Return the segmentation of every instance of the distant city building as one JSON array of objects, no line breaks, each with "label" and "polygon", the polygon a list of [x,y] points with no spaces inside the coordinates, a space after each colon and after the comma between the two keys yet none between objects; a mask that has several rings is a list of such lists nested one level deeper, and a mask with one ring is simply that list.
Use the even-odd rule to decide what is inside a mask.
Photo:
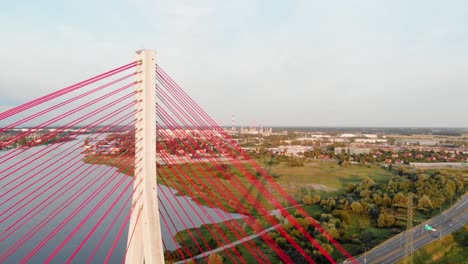
[{"label": "distant city building", "polygon": [[345,138],[349,138],[358,137],[354,134],[345,134],[347,133],[339,135],[339,137]]},{"label": "distant city building", "polygon": [[339,155],[340,154],[344,151],[345,153],[352,154],[368,154],[371,152],[371,148],[365,148],[347,147],[335,147],[334,149],[334,153]]},{"label": "distant city building", "polygon": [[363,134],[362,136],[366,137],[367,138],[375,138],[379,137],[375,134]]},{"label": "distant city building", "polygon": [[333,138],[330,140],[334,143],[348,143],[351,141],[347,138],[341,138],[337,137],[339,138]]},{"label": "distant city building", "polygon": [[320,140],[319,138],[311,137],[299,137],[301,138],[297,138],[296,140],[301,141],[316,141]]},{"label": "distant city building", "polygon": [[412,145],[429,146],[434,146],[439,145],[440,142],[436,140],[420,139],[403,139],[405,140],[400,140],[395,143],[398,145]]},{"label": "distant city building", "polygon": [[268,128],[259,128],[255,127],[247,128],[242,127],[239,131],[240,134],[244,134],[255,135],[269,136],[274,134],[272,130],[272,128],[266,129]]},{"label": "distant city building", "polygon": [[308,136],[311,138],[331,138],[331,135],[323,134],[312,134]]},{"label": "distant city building", "polygon": [[358,138],[353,142],[360,143],[370,143],[374,144],[377,143],[386,143],[389,141],[386,139],[368,138]]},{"label": "distant city building", "polygon": [[269,148],[270,151],[281,155],[290,156],[302,157],[304,152],[310,151],[314,148],[309,146],[293,145],[283,145],[275,148]]}]

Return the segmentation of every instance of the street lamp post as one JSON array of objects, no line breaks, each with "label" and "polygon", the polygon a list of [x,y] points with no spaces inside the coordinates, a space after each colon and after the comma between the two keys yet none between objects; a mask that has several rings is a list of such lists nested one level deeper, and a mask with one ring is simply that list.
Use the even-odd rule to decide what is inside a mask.
[{"label": "street lamp post", "polygon": [[403,237],[405,237],[405,241],[406,241],[406,237],[407,235],[405,231],[402,236],[400,238],[400,247],[404,246],[402,245]]},{"label": "street lamp post", "polygon": [[364,258],[364,264],[368,263],[367,262],[367,249],[369,249],[369,247],[365,246],[364,247],[365,251]]}]

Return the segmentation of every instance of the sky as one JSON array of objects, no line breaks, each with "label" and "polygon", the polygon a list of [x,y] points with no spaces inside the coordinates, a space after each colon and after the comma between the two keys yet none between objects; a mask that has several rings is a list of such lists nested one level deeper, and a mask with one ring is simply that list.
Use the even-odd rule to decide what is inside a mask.
[{"label": "sky", "polygon": [[143,48],[156,50],[158,64],[217,121],[230,126],[233,112],[238,125],[260,124],[267,126],[468,127],[468,13],[468,1],[461,0],[443,1],[421,0],[358,0],[336,1],[293,0],[287,1],[263,0],[199,0],[195,1],[121,0],[27,0],[23,1],[3,1],[0,5],[0,112],[134,60],[136,51]]}]

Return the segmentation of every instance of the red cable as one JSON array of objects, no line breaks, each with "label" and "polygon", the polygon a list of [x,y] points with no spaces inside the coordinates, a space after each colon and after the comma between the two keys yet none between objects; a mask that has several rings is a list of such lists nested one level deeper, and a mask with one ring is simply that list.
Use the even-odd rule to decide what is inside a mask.
[{"label": "red cable", "polygon": [[[165,218],[163,213],[161,211],[160,216],[168,230],[172,239],[174,243],[178,244],[175,238],[177,235],[180,239],[180,233],[174,234],[169,226],[169,225]],[[163,202],[159,199],[161,205],[164,211],[168,216],[170,215],[165,206]],[[176,250],[180,255],[180,256],[183,260],[185,257],[183,254],[182,250],[179,249],[181,248],[177,248]],[[177,228],[175,224],[171,218],[169,218],[169,220],[176,231],[177,231]],[[188,253],[189,257],[193,257],[193,256],[189,250],[187,248],[186,251]],[[158,198],[159,196],[159,191],[158,193]],[[188,229],[186,230],[189,232],[190,232]]]},{"label": "red cable", "polygon": [[[291,244],[293,244],[298,251],[299,251],[306,259],[307,257],[309,262],[313,262],[313,260],[305,254],[304,250],[293,240],[291,239],[287,239],[289,240]],[[289,237],[289,234],[281,230],[277,230],[281,233],[287,238]],[[258,210],[262,211],[265,214],[267,214],[267,211],[262,208],[258,208]],[[304,234],[305,232],[298,228],[301,232],[302,231],[304,235],[308,235],[306,234]],[[294,219],[290,219],[290,221],[295,221]],[[253,182],[252,180],[251,182],[255,184],[254,180]],[[257,188],[258,186],[260,190],[260,188],[258,185]],[[271,224],[274,225],[274,223]],[[318,243],[317,244],[319,247]],[[314,242],[313,240],[312,242]]]},{"label": "red cable", "polygon": [[[198,217],[202,222],[202,223],[206,225],[207,224],[203,218],[204,217],[201,217],[199,213],[188,200],[188,198],[184,196],[184,198]],[[170,200],[169,198],[168,201],[171,206],[172,207],[184,226],[187,230],[189,229],[185,224],[182,217],[180,216]],[[194,238],[191,232],[189,232],[189,236],[190,235],[201,252],[204,254],[204,250],[200,247],[198,243]],[[208,230],[216,241],[217,243],[221,244],[221,242],[213,232],[209,229]],[[198,229],[194,229],[200,236],[200,237],[206,245],[208,245],[207,241],[203,237]],[[192,221],[185,209],[179,204],[182,210],[188,216],[188,220],[193,224],[191,225],[196,226]],[[207,217],[211,218],[212,222],[213,220],[209,214],[205,211]],[[161,172],[166,175],[166,172],[162,171]],[[200,208],[200,209],[205,210],[205,208],[201,207]],[[170,168],[173,172],[174,174],[173,168]],[[210,246],[207,247],[211,250]],[[175,200],[179,203],[177,199]],[[163,179],[162,176],[161,179]],[[164,190],[163,193],[164,195]]]},{"label": "red cable", "polygon": [[[225,185],[225,189],[227,190],[219,190],[220,192],[229,191],[229,190]],[[185,133],[185,138],[190,138],[190,136],[188,136],[185,132],[184,135]],[[211,183],[212,185],[210,186],[216,186],[212,181]],[[175,131],[178,129],[170,128]],[[226,176],[224,172],[222,172],[225,176]],[[163,110],[161,109],[161,111],[165,111]],[[195,143],[197,142],[193,143],[193,144],[197,144]],[[193,149],[190,150],[194,151]],[[212,163],[214,164],[213,160]],[[207,177],[208,179],[210,178],[208,177]],[[182,128],[177,128],[180,129]],[[176,131],[175,133],[177,133]],[[220,206],[219,204],[218,206]],[[253,253],[252,251],[251,253]],[[263,254],[262,252],[261,254]]]},{"label": "red cable", "polygon": [[[244,237],[240,237],[236,232],[240,232],[244,233],[242,229],[236,230],[232,229],[231,224],[230,226],[229,222],[225,224],[227,225],[226,226],[230,227],[233,232],[234,235],[238,237],[238,240],[242,240]],[[161,156],[165,161],[168,164],[174,163],[174,162],[173,158],[167,155],[161,154]],[[216,212],[221,219],[225,219],[225,218],[227,214],[225,214],[219,213],[219,209],[216,207],[212,208],[210,209],[212,209]],[[203,195],[202,196],[203,200],[207,201],[207,202],[210,207],[213,206],[209,200]],[[219,230],[219,226],[213,219],[212,221],[212,225],[217,228],[218,232]],[[180,173],[175,172],[176,177],[180,178],[181,177],[176,175],[183,175],[186,173],[182,172]],[[193,196],[193,194],[191,191],[187,191],[187,192],[189,196]],[[203,210],[206,210],[201,206],[199,207]],[[187,177],[187,179],[190,183],[190,178]],[[173,186],[175,185],[175,181],[170,181],[173,182]],[[255,257],[255,253],[251,252],[254,257]],[[249,249],[247,244],[245,249]],[[167,172],[162,171],[163,175]],[[210,216],[208,212],[206,216]],[[174,168],[176,166],[170,165]],[[205,227],[209,230],[208,226]],[[168,177],[169,180],[172,178]],[[197,186],[195,188],[198,190]],[[163,181],[166,181],[163,179],[162,177]],[[202,218],[201,220],[204,222]],[[202,250],[202,254],[204,253]],[[183,181],[182,179],[179,180]],[[201,193],[201,191],[198,192]],[[233,220],[232,217],[231,220]],[[177,166],[180,167],[182,166]]]},{"label": "red cable", "polygon": [[[212,161],[211,159],[211,163],[214,164],[216,164]],[[277,252],[279,256],[281,253]],[[165,111],[163,110],[161,109],[161,111]],[[183,119],[178,118],[181,120]],[[187,126],[187,124],[184,125]],[[272,223],[273,225],[275,224],[273,223]],[[179,129],[181,129],[180,127]],[[243,188],[245,188],[244,186]],[[183,130],[182,129],[182,131],[183,131]],[[202,129],[202,131],[203,131],[203,130]],[[241,184],[241,186],[242,186],[242,185]],[[268,243],[268,242],[267,241],[267,243]]]},{"label": "red cable", "polygon": [[[67,261],[67,264],[72,262],[72,260],[98,228],[116,205],[119,200],[125,195],[127,190],[133,185],[133,181],[129,181],[129,182],[122,192],[118,196],[108,208],[97,222],[92,229],[75,250],[72,254]],[[110,194],[108,197],[100,201],[100,202],[88,215],[85,220],[80,223],[65,239],[48,258],[45,262],[50,262],[63,247],[83,226],[89,219],[104,203],[106,201],[110,198]],[[126,201],[125,206],[127,204],[131,197],[130,195]]]},{"label": "red cable", "polygon": [[[230,190],[226,188],[226,190],[218,190],[219,192],[230,193]],[[199,193],[202,194],[203,194],[203,191],[198,190]],[[212,185],[210,186],[215,186],[211,180],[210,181]],[[210,176],[204,176],[208,179],[210,179]],[[204,200],[206,201],[210,201],[209,199],[205,198]],[[194,184],[190,184],[196,187],[198,185]],[[222,205],[220,204],[216,205],[219,207],[220,205],[222,208]],[[183,172],[179,174],[181,174],[181,175],[185,175],[184,174]],[[278,254],[278,255],[282,255],[279,251]],[[174,130],[177,130],[172,128],[171,130],[176,131]],[[199,166],[198,165],[194,165],[197,166],[199,169]],[[216,206],[210,205],[212,206],[216,208]],[[237,199],[234,195],[232,196]],[[187,179],[190,181],[190,178]],[[246,212],[248,212],[247,209]],[[253,255],[255,256],[254,253]],[[200,171],[202,171],[201,169]],[[175,175],[177,175],[176,173]],[[286,262],[288,262],[287,260]],[[291,263],[290,261],[289,263]]]},{"label": "red cable", "polygon": [[[9,190],[0,195],[0,198],[9,193],[10,191],[15,190],[21,186],[22,186],[31,179],[32,179],[47,168],[47,166],[41,170],[37,172],[25,180],[24,180],[13,187]],[[97,120],[93,123],[101,122],[105,121],[119,113],[131,107],[135,103],[133,102],[128,104],[105,116],[107,118]],[[58,156],[62,156],[63,160],[63,155],[68,150],[72,149],[71,153],[66,155],[67,156],[76,151],[76,149],[81,148],[80,142],[76,142],[78,143],[72,145],[69,149],[64,150],[48,160],[49,161],[53,159]],[[43,163],[37,165],[33,168],[19,176],[14,179],[1,187],[3,188],[20,179],[24,176],[30,172],[43,165]],[[20,191],[18,191],[16,195],[11,197],[5,201],[0,204],[0,206],[7,202],[11,199],[20,194],[21,192],[26,190],[42,179],[48,175],[45,175],[39,179],[25,187]],[[33,162],[40,159],[41,157],[55,149],[55,147],[47,152],[33,160],[22,166],[28,166]],[[19,168],[12,172],[3,177],[3,178],[7,177],[21,168]],[[81,154],[77,154],[68,160],[72,160]],[[63,142],[56,147],[57,148],[66,142],[64,139]],[[122,118],[126,118],[129,114],[128,114]],[[77,146],[79,148],[71,148]],[[3,215],[4,211],[0,216]],[[107,107],[103,109],[104,111]],[[36,190],[40,188],[39,186]],[[91,114],[94,115],[94,113]]]},{"label": "red cable", "polygon": [[[81,203],[79,207],[63,221],[59,226],[54,228],[52,232],[29,252],[29,254],[20,262],[25,263],[34,255],[54,236],[70,222],[80,211],[84,209],[89,202],[93,199],[102,191],[107,187],[110,182],[120,174],[120,172],[116,171],[96,190]],[[107,200],[114,191],[123,183],[126,178],[122,177],[106,195],[103,199],[98,205],[102,204],[106,200]],[[71,237],[71,233],[65,241],[60,244],[52,254],[45,262],[52,260],[52,256],[55,256],[59,249],[62,249],[64,245],[68,242]],[[72,234],[76,233],[77,228],[83,226],[81,224],[76,228],[75,228]],[[94,213],[96,208],[99,207],[95,206],[92,212]],[[85,219],[88,219],[89,214]],[[86,221],[80,223],[86,222],[87,220]],[[112,169],[112,167],[109,168]]]},{"label": "red cable", "polygon": [[6,131],[33,119],[51,111],[55,110],[58,108],[75,101],[84,97],[91,94],[115,84],[128,78],[136,75],[138,73],[134,72],[132,73],[115,80],[111,82],[100,86],[94,89],[72,98],[53,106],[46,109],[38,112],[21,120],[15,122],[7,126],[0,129],[0,133],[2,133]]},{"label": "red cable", "polygon": [[[301,248],[296,248],[300,251],[301,251]],[[309,234],[305,233],[307,234],[303,234],[307,236]],[[298,229],[300,230],[299,226]],[[256,183],[254,182],[253,182],[254,184]],[[306,258],[308,257],[306,256],[305,256]],[[302,255],[304,255],[303,253]],[[303,231],[303,233],[304,233],[304,232]],[[325,251],[325,253],[326,253],[326,252]]]},{"label": "red cable", "polygon": [[0,120],[2,120],[9,117],[24,111],[34,106],[41,104],[50,100],[61,96],[70,92],[88,85],[121,72],[134,67],[139,63],[137,62],[133,62],[117,68],[99,75],[93,77],[84,81],[80,82],[57,91],[47,95],[33,100],[17,107],[15,107],[0,114]]},{"label": "red cable", "polygon": [[[46,127],[54,123],[55,122],[67,117],[80,111],[84,109],[113,95],[123,91],[128,88],[133,86],[138,82],[133,82],[115,90],[109,93],[91,101],[84,104],[74,109],[62,114],[47,121],[39,125],[38,127]],[[33,133],[31,130],[15,135],[16,138],[23,138]],[[63,126],[56,130],[57,131],[63,130],[65,128],[71,127],[77,124],[69,123],[67,125]],[[9,156],[13,151],[9,153],[8,154],[1,157],[0,158],[3,158]],[[126,95],[129,97],[135,93],[135,92],[130,93],[132,94]],[[11,157],[7,159],[3,161],[3,162],[7,161],[13,157]]]},{"label": "red cable", "polygon": [[[85,193],[88,189],[83,186],[79,192],[75,194],[75,197],[70,197],[69,202],[63,203],[44,219],[39,223],[35,226],[26,234],[7,250],[4,254],[0,256],[0,262],[1,262],[15,252],[20,247],[30,238],[46,225],[57,215],[70,205],[73,201]],[[110,178],[109,176],[101,185],[98,189],[94,191],[93,195],[96,196],[97,192],[105,186],[109,182],[116,178],[119,173],[115,171]],[[113,167],[109,167],[104,173],[100,174],[101,176],[95,178],[91,185],[93,185],[106,175],[107,172],[112,171]],[[81,207],[85,203],[89,201],[94,196],[88,196],[85,200],[80,206]],[[98,166],[96,166],[92,172],[97,169]],[[57,229],[54,229],[55,233],[56,233]]]},{"label": "red cable", "polygon": [[[36,192],[40,190],[44,186],[48,186],[47,188],[28,201],[24,203],[21,207],[17,208],[16,210],[0,221],[0,223],[4,221],[10,217],[15,213],[25,207],[29,202],[33,201],[65,179],[86,164],[80,159],[76,159],[76,161],[71,165],[64,169],[54,177],[51,178],[26,196],[2,212],[0,215],[1,216],[10,210]],[[51,181],[60,176],[62,176],[62,173],[67,171],[71,171],[59,181],[55,182],[54,184],[48,185]],[[49,174],[45,175],[38,180],[26,187],[26,189],[32,186],[41,179],[49,176],[61,167],[57,167],[57,168],[50,172]],[[25,189],[23,189],[14,196],[6,200],[8,201],[13,198],[22,193]],[[74,170],[71,170],[75,165],[81,163],[79,167]],[[71,161],[77,157],[81,155],[81,153],[68,160]],[[127,128],[134,124],[129,124],[121,128]],[[45,162],[40,165],[49,164]],[[114,127],[120,124],[121,123],[117,123]],[[50,197],[56,193],[52,193]],[[47,168],[47,167],[42,170],[38,172],[40,172]],[[3,205],[4,203],[0,204]],[[32,212],[27,212],[30,213]]]},{"label": "red cable", "polygon": [[[117,214],[108,228],[93,251],[90,255],[87,261],[87,264],[91,263],[91,261],[104,241],[110,233],[111,229],[115,224],[126,207],[128,203],[135,193],[135,189],[134,189],[131,194]],[[133,181],[132,179],[133,184],[136,184],[136,189],[141,184],[141,180],[139,183],[135,183],[134,179]],[[128,210],[127,216],[129,219],[132,210]],[[141,192],[137,199],[138,200],[141,195]]]},{"label": "red cable", "polygon": [[[218,212],[218,214],[223,220],[224,216],[222,213],[221,216]],[[212,185],[210,186],[214,186],[216,185],[212,182],[211,181]],[[199,193],[203,193],[203,191],[198,190]],[[225,190],[220,190],[218,191],[222,192]],[[217,206],[210,205],[216,208]],[[207,178],[206,176],[206,178],[210,179],[209,175]],[[207,198],[203,199],[209,201],[209,199],[205,199]],[[218,207],[222,205],[220,204],[218,204]],[[238,237],[240,241],[240,239],[242,238]],[[255,255],[252,251],[251,254],[252,252],[255,257]],[[226,191],[229,191],[227,188]],[[185,173],[181,173],[182,175]],[[235,230],[234,233],[235,234],[236,234]],[[195,185],[194,185],[192,186],[197,186]],[[173,130],[175,130],[174,128]],[[188,137],[187,135],[186,137]],[[197,166],[196,164],[195,166]],[[229,227],[229,224],[228,225]]]},{"label": "red cable", "polygon": [[[105,263],[109,263],[109,259],[114,250],[116,245],[117,245],[117,242],[122,234],[125,226],[129,223],[131,216],[131,214],[129,214],[128,217],[122,226],[116,239],[114,243],[108,253],[104,262]],[[136,228],[134,226],[133,229],[130,229],[130,227],[128,232],[130,232],[130,230],[133,230],[131,234],[128,234],[127,247],[125,252],[124,257],[122,260],[122,263],[125,263],[126,256],[128,251],[128,246],[131,242],[133,239],[134,232]],[[137,224],[139,219],[141,215],[142,210],[138,209],[136,210],[139,210],[135,224]],[[136,202],[140,199],[137,199],[135,203],[135,205],[139,203]],[[134,206],[133,206],[131,212],[136,207]],[[137,197],[140,198],[141,196]]]}]

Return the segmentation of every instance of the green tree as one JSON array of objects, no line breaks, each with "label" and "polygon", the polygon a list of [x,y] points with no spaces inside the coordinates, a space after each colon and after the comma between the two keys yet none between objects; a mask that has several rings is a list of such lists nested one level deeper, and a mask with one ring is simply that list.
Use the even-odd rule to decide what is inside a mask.
[{"label": "green tree", "polygon": [[338,230],[337,230],[335,226],[332,227],[331,226],[328,230],[327,228],[327,232],[335,239],[339,239],[340,238],[340,234]]},{"label": "green tree", "polygon": [[322,247],[327,253],[332,254],[334,250],[334,249],[331,245],[327,244],[322,244]]},{"label": "green tree", "polygon": [[382,205],[387,206],[387,207],[391,205],[392,201],[392,199],[386,194],[385,193],[382,199]]},{"label": "green tree", "polygon": [[358,215],[362,214],[363,210],[363,208],[361,204],[362,203],[357,202],[353,202],[351,205],[351,206],[353,213],[358,214]]},{"label": "green tree", "polygon": [[[433,205],[431,200],[427,195],[424,195],[419,199],[418,203],[418,207],[428,210],[433,208]],[[427,216],[427,213],[426,214]]]},{"label": "green tree", "polygon": [[319,194],[317,194],[313,196],[312,203],[315,204],[319,203],[321,200],[321,198]]},{"label": "green tree", "polygon": [[366,178],[368,179],[363,180],[361,185],[364,189],[368,189],[372,187],[376,184],[374,180],[370,178]]},{"label": "green tree", "polygon": [[279,237],[275,239],[276,244],[282,248],[286,248],[288,245],[288,244],[285,238],[281,237]]},{"label": "green tree", "polygon": [[378,226],[381,227],[389,227],[395,224],[395,217],[387,212],[382,212],[379,217],[378,220]]},{"label": "green tree", "polygon": [[454,195],[456,191],[456,185],[453,181],[449,180],[446,185],[444,189],[445,189],[445,196],[447,199],[451,199]]},{"label": "green tree", "polygon": [[313,203],[313,199],[311,195],[307,194],[309,195],[304,195],[303,198],[303,203],[307,205],[311,205]]},{"label": "green tree", "polygon": [[372,191],[371,191],[367,189],[364,190],[360,192],[360,197],[363,198],[370,198],[372,194]]},{"label": "green tree", "polygon": [[399,206],[406,205],[408,200],[407,201],[407,197],[401,192],[400,192],[394,197],[393,202],[393,206]]},{"label": "green tree", "polygon": [[222,264],[223,262],[223,257],[219,255],[214,253],[215,254],[211,254],[208,259],[208,264]]}]

